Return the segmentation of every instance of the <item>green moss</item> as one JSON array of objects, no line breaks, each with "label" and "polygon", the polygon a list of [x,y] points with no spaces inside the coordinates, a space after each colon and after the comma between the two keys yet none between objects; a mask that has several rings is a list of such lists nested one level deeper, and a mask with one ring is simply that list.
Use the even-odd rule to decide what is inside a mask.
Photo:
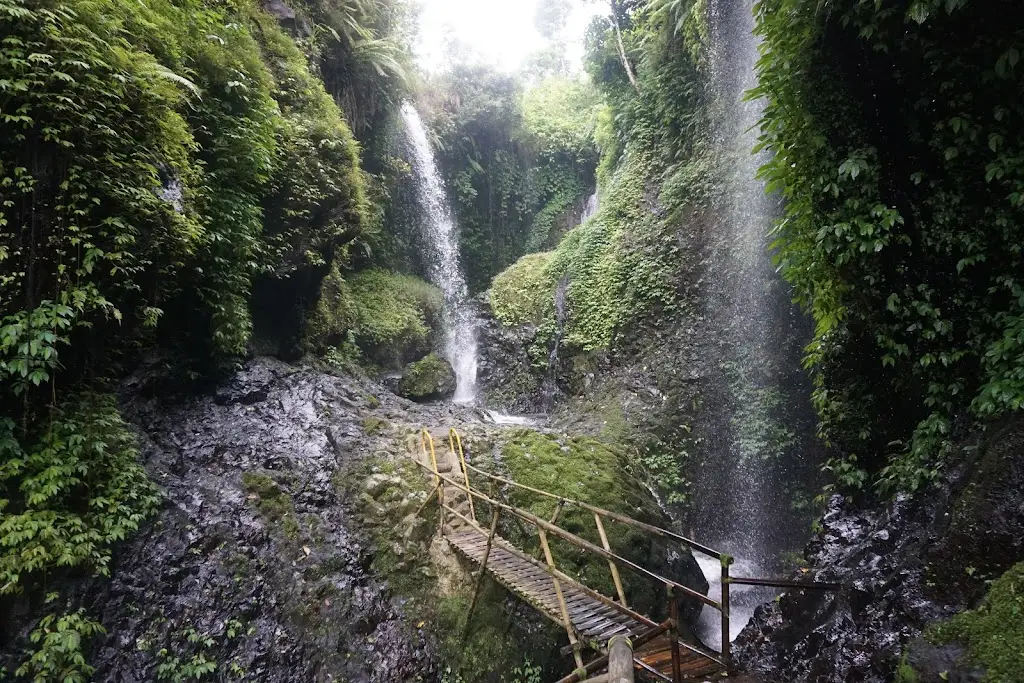
[{"label": "green moss", "polygon": [[410,364],[406,367],[399,383],[399,394],[408,398],[417,399],[425,399],[439,397],[455,389],[455,379],[453,371],[448,362],[434,354],[430,354],[421,360]]},{"label": "green moss", "polygon": [[379,269],[366,270],[344,277],[335,264],[322,282],[319,300],[310,318],[307,336],[310,350],[322,352],[335,347],[343,359],[353,360],[361,355],[371,362],[387,368],[398,368],[410,359],[420,357],[431,349],[433,337],[439,328],[443,297],[439,289],[415,277]]},{"label": "green moss", "polygon": [[553,291],[556,281],[549,269],[552,256],[551,251],[526,255],[495,278],[490,291],[490,300],[494,314],[503,325],[510,326],[529,324],[538,325],[553,313]]},{"label": "green moss", "polygon": [[369,435],[376,434],[385,431],[390,428],[390,424],[385,420],[372,416],[368,416],[362,419],[362,425],[365,432]]},{"label": "green moss", "polygon": [[1008,683],[1019,679],[1020,672],[1024,670],[1024,561],[1014,566],[993,583],[986,597],[977,609],[959,614],[950,621],[930,629],[925,636],[934,643],[943,644],[958,641],[966,646],[969,661],[986,669],[985,683]]},{"label": "green moss", "polygon": [[242,474],[243,489],[256,496],[255,505],[265,520],[275,528],[279,528],[286,537],[291,540],[297,540],[300,535],[300,528],[291,497],[269,476],[261,473],[246,472]]},{"label": "green moss", "polygon": [[[665,522],[653,497],[628,470],[626,456],[617,448],[593,439],[580,437],[561,437],[524,429],[515,431],[501,452],[501,460],[515,481],[528,486],[584,502],[644,521],[661,525]],[[552,539],[552,550],[560,567],[569,574],[579,576],[583,583],[609,595],[614,595],[615,591],[606,561],[577,549],[565,542]],[[651,539],[622,524],[607,521],[605,528],[612,550],[627,558],[647,564],[652,548]],[[569,506],[559,516],[559,526],[597,545],[601,544],[592,513]],[[512,502],[545,519],[551,519],[556,501],[514,488],[508,493]],[[631,603],[648,601],[651,587],[630,574],[623,577]],[[517,539],[528,545],[536,545],[536,538]]]}]

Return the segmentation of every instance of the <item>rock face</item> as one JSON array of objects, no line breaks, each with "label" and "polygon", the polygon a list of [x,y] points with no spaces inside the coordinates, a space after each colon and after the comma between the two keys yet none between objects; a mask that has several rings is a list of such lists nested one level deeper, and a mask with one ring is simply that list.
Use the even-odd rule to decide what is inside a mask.
[{"label": "rock face", "polygon": [[[985,590],[987,580],[998,576],[1024,557],[1024,510],[1020,493],[1024,488],[1024,420],[1019,419],[993,431],[983,440],[977,436],[963,441],[950,461],[961,463],[941,485],[912,499],[904,496],[884,508],[864,510],[845,505],[840,497],[833,498],[822,521],[823,530],[806,550],[815,579],[847,583],[851,588],[841,592],[797,591],[786,594],[776,603],[761,606],[736,643],[737,660],[770,683],[885,683],[892,681],[907,644],[921,635],[926,626],[975,606]],[[908,658],[923,682],[937,666],[957,671],[958,680],[975,680],[976,670],[963,662],[963,649],[954,644],[936,649],[917,640]]]},{"label": "rock face", "polygon": [[485,294],[472,301],[477,326],[479,355],[478,366],[478,383],[486,394],[487,406],[512,413],[535,413],[540,411],[542,402],[540,379],[533,371],[528,350],[536,334],[536,329],[528,326],[520,327],[505,327],[495,318]]},{"label": "rock face", "polygon": [[[165,489],[168,501],[159,517],[118,552],[112,578],[87,581],[69,590],[74,602],[107,626],[108,634],[95,642],[90,660],[97,668],[94,682],[157,681],[157,670],[185,675],[195,662],[214,662],[218,679],[271,682],[428,680],[438,675],[433,646],[427,636],[406,620],[384,586],[369,574],[370,550],[350,518],[349,502],[342,499],[332,477],[344,464],[372,450],[375,443],[360,423],[360,410],[378,404],[370,385],[260,358],[211,395],[174,406],[141,396],[132,388],[123,406],[140,433],[142,457],[151,475]],[[23,641],[0,656],[0,664],[13,664]],[[381,394],[385,404],[400,400]]]},{"label": "rock face", "polygon": [[433,353],[420,360],[406,365],[398,382],[398,394],[415,401],[434,400],[450,397],[456,389],[456,377],[451,365],[445,360]]}]

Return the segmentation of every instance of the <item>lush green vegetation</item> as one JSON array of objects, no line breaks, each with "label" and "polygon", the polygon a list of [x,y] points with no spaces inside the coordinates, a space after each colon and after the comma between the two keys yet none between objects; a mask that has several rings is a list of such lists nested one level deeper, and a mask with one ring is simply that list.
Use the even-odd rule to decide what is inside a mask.
[{"label": "lush green vegetation", "polygon": [[461,232],[461,256],[471,291],[485,290],[494,276],[526,252],[554,247],[564,230],[572,226],[574,210],[591,191],[597,155],[592,133],[595,122],[597,99],[593,89],[576,80],[554,75],[526,91],[521,79],[482,65],[457,63],[451,69],[427,82],[426,104],[429,122],[438,139],[438,163],[447,183]]},{"label": "lush green vegetation", "polygon": [[968,661],[985,669],[984,683],[1001,683],[1015,680],[1024,666],[1024,619],[1020,619],[1024,611],[1024,562],[1012,568],[992,584],[983,602],[977,609],[959,614],[950,621],[933,628],[928,632],[927,637],[937,643],[959,642],[966,646]]},{"label": "lush green vegetation", "polygon": [[455,389],[455,377],[454,372],[448,362],[439,356],[432,353],[420,360],[410,364],[405,368],[398,387],[399,394],[412,399],[432,399],[441,398]]},{"label": "lush green vegetation", "polygon": [[[500,462],[512,479],[521,484],[577,500],[659,526],[666,524],[653,497],[636,476],[625,452],[596,439],[543,434],[526,429],[512,431],[501,450]],[[560,570],[578,577],[583,583],[610,596],[617,595],[607,562],[551,535],[548,539]],[[604,525],[611,549],[617,553],[655,571],[664,571],[664,547],[658,545],[653,537],[627,526],[606,519]],[[572,506],[566,506],[558,516],[558,526],[596,545],[602,544],[592,513]],[[627,570],[622,575],[629,604],[645,610],[657,610],[663,598],[650,583]],[[528,510],[543,519],[551,519],[557,504],[555,500],[518,489],[510,489],[506,495],[511,503]],[[520,537],[510,533],[524,547],[540,552],[539,542],[535,536]]]},{"label": "lush green vegetation", "polygon": [[759,4],[759,30],[769,48],[759,65],[761,84],[756,94],[767,98],[762,140],[775,153],[763,176],[786,197],[785,219],[776,230],[779,262],[798,299],[813,313],[818,327],[807,360],[815,375],[822,435],[843,453],[831,466],[840,483],[857,488],[875,482],[884,489],[915,488],[937,476],[955,420],[967,414],[980,421],[1021,409],[1024,402],[1024,290],[1021,285],[1024,208],[1021,161],[1024,71],[1018,63],[1024,44],[1020,3],[923,0],[898,3],[835,2],[825,7],[787,0],[763,0]]},{"label": "lush green vegetation", "polygon": [[[157,508],[158,494],[138,462],[134,440],[111,396],[94,392],[144,350],[157,349],[193,378],[246,353],[261,323],[281,342],[300,339],[324,275],[345,268],[349,250],[374,228],[367,198],[381,181],[361,170],[361,152],[348,121],[365,131],[369,121],[385,118],[406,85],[403,3],[383,0],[296,5],[296,24],[283,27],[254,2],[75,0],[3,0],[0,4],[0,410],[0,594],[18,593],[27,606],[55,613],[61,602],[48,590],[74,571],[107,573],[112,545],[134,531]],[[85,680],[90,673],[83,652],[100,626],[75,609],[43,617],[31,638],[37,648],[19,674],[42,680]],[[315,21],[313,35],[298,29]]]},{"label": "lush green vegetation", "polygon": [[375,268],[358,272],[345,279],[335,267],[323,282],[320,297],[309,326],[307,340],[313,351],[331,351],[330,357],[351,360],[361,358],[365,363],[397,370],[404,364],[421,358],[430,352],[440,327],[443,297],[439,289],[415,277]]},{"label": "lush green vegetation", "polygon": [[494,314],[504,325],[511,326],[529,324],[538,325],[551,315],[553,304],[552,292],[555,285],[555,280],[550,271],[552,252],[540,252],[525,256],[494,278],[490,291],[490,299]]}]

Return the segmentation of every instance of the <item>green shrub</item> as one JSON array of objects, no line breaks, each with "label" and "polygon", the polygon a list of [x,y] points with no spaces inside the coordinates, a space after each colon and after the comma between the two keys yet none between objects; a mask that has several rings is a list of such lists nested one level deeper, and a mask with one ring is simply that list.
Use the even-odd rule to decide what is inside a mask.
[{"label": "green shrub", "polygon": [[[135,438],[119,414],[112,395],[86,394],[62,406],[45,430],[35,438],[18,439],[14,422],[0,418],[0,534],[0,595],[21,592],[30,581],[63,568],[79,567],[103,575],[108,575],[112,546],[136,531],[141,523],[156,511],[161,497],[139,462]],[[21,444],[26,440],[33,445],[26,448]]]},{"label": "green shrub", "polygon": [[422,399],[439,398],[454,390],[456,379],[452,367],[446,360],[435,354],[429,354],[424,358],[406,366],[399,383],[398,393],[402,396],[413,399]]},{"label": "green shrub", "polygon": [[846,455],[831,466],[840,483],[852,489],[873,483],[884,491],[919,488],[938,477],[955,418],[965,413],[986,420],[1024,407],[1024,294],[1019,275],[1024,267],[1024,135],[1017,122],[1024,113],[1021,97],[1024,69],[1016,63],[1024,46],[1019,29],[1020,5],[1009,0],[988,3],[926,0],[898,5],[842,0],[824,8],[793,0],[760,0],[757,26],[766,46],[759,67],[760,86],[754,94],[766,98],[761,143],[775,153],[761,173],[785,198],[785,213],[776,230],[779,265],[799,301],[815,316],[816,332],[808,353],[823,436]]},{"label": "green shrub", "polygon": [[42,618],[30,634],[29,641],[37,647],[15,672],[16,676],[27,679],[31,678],[34,683],[83,683],[90,680],[95,668],[87,664],[82,648],[93,637],[106,632],[101,624],[86,617],[83,609],[74,612],[58,615],[48,615]]},{"label": "green shrub", "polygon": [[355,314],[355,326],[358,345],[371,356],[381,362],[389,361],[392,366],[400,365],[408,356],[420,356],[430,350],[435,330],[439,328],[444,299],[439,289],[413,276],[373,269],[354,274],[348,281],[352,304]]},{"label": "green shrub", "polygon": [[[501,463],[506,467],[512,479],[521,484],[600,507],[653,524],[664,524],[657,503],[646,488],[629,472],[626,455],[614,447],[596,440],[582,437],[563,437],[521,429],[513,431],[501,452]],[[549,539],[558,567],[571,576],[578,576],[584,584],[613,597],[615,593],[607,562],[550,535]],[[611,549],[616,553],[650,567],[653,556],[651,537],[616,522],[604,521]],[[559,517],[559,526],[597,545],[601,544],[592,513],[567,505]],[[514,487],[507,492],[510,502],[544,519],[550,519],[555,509],[556,501]],[[623,577],[630,602],[650,605],[650,585],[630,572],[624,572]],[[522,540],[529,547],[538,547],[536,537]]]}]

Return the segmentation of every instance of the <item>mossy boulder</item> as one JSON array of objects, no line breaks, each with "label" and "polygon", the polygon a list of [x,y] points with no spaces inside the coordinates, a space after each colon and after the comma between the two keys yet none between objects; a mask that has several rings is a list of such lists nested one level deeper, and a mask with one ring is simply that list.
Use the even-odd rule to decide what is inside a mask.
[{"label": "mossy boulder", "polygon": [[1005,683],[1021,680],[1021,673],[1024,669],[1024,561],[1013,567],[996,580],[978,608],[958,615],[949,621],[929,628],[924,637],[911,643],[899,668],[897,679],[898,683],[941,683],[945,681],[980,681],[984,683]]},{"label": "mossy boulder", "polygon": [[408,364],[404,369],[398,384],[398,395],[417,401],[442,399],[450,396],[454,393],[456,386],[456,376],[450,364],[445,360],[435,354],[430,354],[421,360]]},{"label": "mossy boulder", "polygon": [[[671,525],[649,490],[630,472],[626,453],[605,443],[590,438],[562,436],[523,429],[513,431],[500,451],[500,461],[512,479],[522,484],[609,510],[649,524],[666,528]],[[674,580],[695,590],[706,593],[708,584],[690,551],[620,523],[604,519],[604,527],[613,552],[651,571]],[[563,572],[580,578],[582,583],[613,598],[616,593],[607,561],[579,549],[567,542],[551,537],[551,544],[556,563]],[[654,617],[665,617],[667,610],[664,587],[625,567],[620,567],[628,604]],[[567,505],[557,518],[560,527],[596,545],[602,544],[593,513]],[[511,487],[507,494],[511,503],[528,510],[542,519],[550,519],[555,512],[556,500]],[[535,534],[525,535],[513,528],[506,531],[516,541],[532,551],[539,545]],[[681,602],[684,620],[692,622],[700,613],[700,604],[692,599]]]},{"label": "mossy boulder", "polygon": [[321,286],[320,298],[311,318],[307,336],[311,350],[322,352],[330,348],[342,348],[347,352],[358,349],[357,354],[376,366],[386,369],[397,369],[429,352],[439,332],[443,297],[439,289],[416,277],[378,269],[371,269],[343,277],[336,267],[332,269]]},{"label": "mossy boulder", "polygon": [[552,317],[554,310],[554,291],[557,278],[551,272],[549,267],[553,252],[527,254],[494,278],[489,297],[494,315],[505,326],[531,325],[538,326],[548,317]]}]

